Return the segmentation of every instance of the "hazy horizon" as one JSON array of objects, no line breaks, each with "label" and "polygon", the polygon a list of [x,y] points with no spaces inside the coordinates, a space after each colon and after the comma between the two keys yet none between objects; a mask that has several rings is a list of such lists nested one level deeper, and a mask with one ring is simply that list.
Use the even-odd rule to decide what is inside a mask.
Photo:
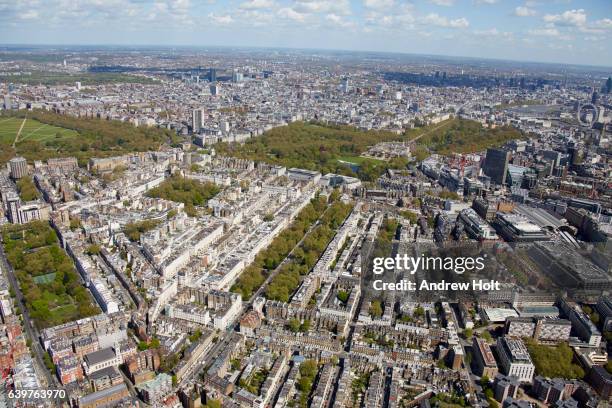
[{"label": "hazy horizon", "polygon": [[2,43],[20,45],[97,46],[224,47],[306,49],[360,52],[382,52],[513,61],[612,67],[612,54],[606,51],[612,37],[612,5],[607,0],[541,0],[537,1],[497,0],[354,0],[259,0],[194,2],[189,0],[142,0],[122,1],[83,0],[79,1],[51,0],[44,2],[44,7],[36,0],[0,1],[0,36]]},{"label": "hazy horizon", "polygon": [[407,52],[351,49],[291,47],[261,46],[253,45],[220,45],[210,44],[200,45],[178,44],[128,44],[51,44],[39,43],[9,44],[0,42],[0,48],[8,52],[19,52],[21,48],[34,48],[46,51],[54,51],[58,52],[64,49],[69,52],[71,48],[90,48],[94,50],[98,49],[133,50],[169,50],[173,49],[196,50],[205,50],[210,48],[222,50],[243,49],[266,50],[302,51],[315,53],[319,51],[332,54],[344,53],[351,54],[373,54],[403,56],[424,57],[435,59],[461,62],[463,60],[486,61],[510,64],[523,64],[546,65],[558,67],[569,67],[603,69],[612,69],[612,65],[597,65],[582,63],[568,63],[549,61],[493,58],[484,56],[480,57],[474,56]]}]

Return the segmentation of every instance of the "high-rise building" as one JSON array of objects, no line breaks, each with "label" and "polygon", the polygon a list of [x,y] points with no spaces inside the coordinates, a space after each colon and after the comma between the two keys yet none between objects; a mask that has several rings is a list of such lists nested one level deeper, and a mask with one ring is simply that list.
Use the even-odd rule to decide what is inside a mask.
[{"label": "high-rise building", "polygon": [[604,331],[612,331],[612,296],[602,296],[598,301],[596,307],[598,312],[600,316],[603,321],[603,325]]},{"label": "high-rise building", "polygon": [[11,99],[9,94],[5,94],[7,95],[4,95],[4,101],[3,106],[4,104],[4,109],[9,110],[12,108]]},{"label": "high-rise building", "polygon": [[510,157],[510,152],[506,150],[497,148],[488,148],[483,169],[485,175],[489,176],[493,182],[501,185],[505,185]]},{"label": "high-rise building", "polygon": [[192,112],[192,131],[194,134],[199,132],[202,126],[203,122],[203,113],[202,109],[194,109]]},{"label": "high-rise building", "polygon": [[505,374],[509,376],[516,376],[521,382],[531,382],[535,371],[535,367],[532,362],[531,358],[525,345],[521,339],[511,339],[504,337],[499,337],[497,343],[497,349],[501,365]]},{"label": "high-rise building", "polygon": [[16,180],[27,176],[28,172],[27,162],[25,158],[21,157],[16,157],[9,160],[9,165],[10,177]]},{"label": "high-rise building", "polygon": [[584,158],[584,152],[581,145],[578,144],[574,142],[571,142],[567,147],[567,151],[571,165],[576,165],[581,164]]},{"label": "high-rise building", "polygon": [[350,90],[350,83],[349,78],[344,78],[342,82],[342,91],[346,93],[348,93]]},{"label": "high-rise building", "polygon": [[209,71],[209,80],[212,84],[213,83],[217,81],[217,75],[216,68],[210,68]]},{"label": "high-rise building", "polygon": [[214,96],[219,95],[219,88],[218,84],[214,84],[210,86],[210,94]]},{"label": "high-rise building", "polygon": [[236,71],[234,71],[232,75],[232,81],[236,83],[241,82],[242,82],[243,78],[243,74]]}]

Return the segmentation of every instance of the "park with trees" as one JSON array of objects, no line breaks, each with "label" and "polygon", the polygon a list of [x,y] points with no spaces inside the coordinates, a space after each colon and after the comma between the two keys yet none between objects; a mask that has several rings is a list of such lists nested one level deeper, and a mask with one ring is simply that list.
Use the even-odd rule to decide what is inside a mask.
[{"label": "park with trees", "polygon": [[490,129],[477,122],[465,119],[454,118],[439,124],[409,129],[399,135],[392,132],[373,130],[361,130],[351,126],[326,124],[318,122],[297,122],[267,131],[260,137],[250,139],[245,144],[231,143],[220,143],[216,147],[219,154],[271,163],[288,167],[295,167],[319,171],[323,173],[334,173],[358,177],[365,181],[375,181],[377,177],[389,168],[398,169],[406,168],[408,161],[404,158],[398,158],[386,161],[366,158],[360,155],[370,147],[381,142],[399,141],[407,142],[414,141],[414,155],[417,160],[422,160],[432,152],[445,155],[481,151],[489,147],[500,145],[510,140],[522,137],[520,131],[510,127],[505,127]]},{"label": "park with trees", "polygon": [[137,127],[130,123],[113,120],[69,116],[48,111],[38,110],[26,111],[4,111],[0,117],[5,118],[15,118],[38,121],[42,124],[75,131],[77,135],[69,137],[59,134],[55,136],[38,140],[32,136],[17,142],[13,148],[12,140],[0,139],[0,165],[5,163],[11,158],[17,155],[24,156],[28,161],[41,160],[56,157],[75,156],[81,166],[85,166],[89,158],[96,157],[110,157],[134,152],[155,151],[164,143],[174,143],[178,142],[178,137],[173,130],[142,126]]},{"label": "park with trees", "polygon": [[175,175],[166,180],[156,187],[148,191],[146,195],[149,197],[165,199],[176,202],[180,202],[185,205],[184,210],[187,215],[192,216],[197,216],[198,212],[197,207],[202,207],[206,205],[208,201],[219,193],[220,188],[212,183],[194,180]]},{"label": "park with trees", "polygon": [[277,275],[274,277],[266,288],[265,295],[268,299],[288,302],[291,296],[299,286],[304,276],[308,274],[315,265],[335,235],[337,228],[340,227],[352,209],[352,205],[337,201],[332,203],[319,220],[319,224],[308,233],[299,247],[295,249],[289,261],[283,265]]},{"label": "park with trees", "polygon": [[270,272],[275,269],[305,235],[308,230],[319,218],[326,208],[328,200],[326,196],[320,195],[311,200],[299,213],[289,227],[282,231],[271,243],[266,249],[262,251],[256,256],[254,261],[244,270],[231,289],[232,292],[240,293],[243,299],[249,299],[259,288],[263,284]]},{"label": "park with trees", "polygon": [[13,268],[27,308],[30,316],[38,328],[45,328],[101,313],[87,290],[83,285],[71,259],[59,245],[57,235],[47,222],[41,221],[34,221],[27,224],[6,226],[2,231],[4,249],[7,259]]}]

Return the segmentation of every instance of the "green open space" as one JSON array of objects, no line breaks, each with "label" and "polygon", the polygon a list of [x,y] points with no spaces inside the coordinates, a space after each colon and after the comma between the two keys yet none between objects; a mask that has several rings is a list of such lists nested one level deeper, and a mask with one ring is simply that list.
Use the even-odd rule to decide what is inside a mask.
[{"label": "green open space", "polygon": [[[93,118],[81,118],[39,110],[31,111],[5,111],[0,114],[0,166],[16,155],[23,156],[31,162],[35,160],[47,160],[48,158],[72,156],[76,157],[81,165],[85,165],[90,157],[107,157],[136,152],[156,150],[164,143],[176,143],[178,136],[172,130],[142,126],[136,127],[126,122]],[[24,118],[27,119],[19,138],[13,148],[13,142]]]},{"label": "green open space", "polygon": [[296,387],[299,392],[298,406],[301,408],[306,408],[308,405],[308,401],[313,389],[315,379],[319,370],[319,368],[315,360],[310,359],[304,361],[299,368],[300,377],[296,384]]},{"label": "green open space", "polygon": [[[266,132],[260,137],[253,138],[242,144],[235,143],[231,144],[223,143],[217,145],[217,149],[220,154],[261,161],[291,167],[295,167],[319,171],[323,173],[335,173],[352,176],[357,176],[364,180],[373,181],[388,167],[404,168],[407,163],[405,160],[397,159],[386,162],[358,157],[370,147],[380,142],[401,140],[401,136],[391,132],[377,131],[363,131],[349,126],[331,125],[319,123],[296,122],[289,125],[272,129]],[[347,161],[361,165],[355,173],[348,164],[342,163],[338,160]]]},{"label": "green open space", "polygon": [[385,163],[385,160],[377,159],[368,157],[360,156],[343,156],[338,158],[338,160],[358,165],[362,165],[364,163],[370,163],[374,165],[381,165]]},{"label": "green open space", "polygon": [[262,251],[256,256],[254,261],[243,271],[231,289],[232,292],[240,293],[243,299],[248,300],[258,290],[268,277],[271,271],[275,269],[286,257],[304,236],[309,229],[319,218],[323,213],[328,204],[326,196],[318,196],[302,209],[290,226],[281,232],[264,251]]},{"label": "green open space", "polygon": [[126,224],[123,230],[127,237],[132,241],[139,241],[142,233],[144,233],[153,229],[162,222],[159,220],[148,219],[144,220]]},{"label": "green open space", "polygon": [[14,143],[22,123],[24,124],[18,139],[16,143],[21,143],[30,140],[42,142],[49,140],[69,139],[77,136],[79,134],[76,131],[42,123],[34,119],[28,119],[23,123],[23,118],[0,118],[0,143]]},{"label": "green open space", "polygon": [[583,378],[585,373],[582,367],[574,362],[574,353],[571,347],[566,343],[562,343],[556,346],[550,346],[539,344],[534,339],[526,339],[526,345],[535,367],[537,374],[545,377],[554,378],[563,378],[570,379]]},{"label": "green open space", "polygon": [[247,378],[241,378],[239,381],[239,385],[244,388],[248,391],[255,395],[260,395],[260,391],[262,386],[266,379],[269,373],[264,367],[260,369],[256,370]]},{"label": "green open space", "polygon": [[19,195],[21,199],[26,202],[34,200],[40,197],[40,195],[31,177],[29,175],[18,180],[16,184]]},{"label": "green open space", "polygon": [[523,137],[520,131],[511,127],[499,127],[491,129],[476,121],[454,118],[437,125],[432,125],[422,128],[418,128],[412,129],[405,134],[409,141],[417,138],[416,143],[416,147],[425,149],[432,153],[444,155],[449,155],[455,153],[468,153],[482,151],[490,147],[500,146],[509,141],[515,139],[519,139]]},{"label": "green open space", "polygon": [[299,247],[294,250],[289,261],[282,265],[278,274],[274,277],[266,288],[265,293],[266,298],[279,301],[288,302],[292,295],[299,286],[303,278],[315,265],[335,235],[337,229],[341,226],[345,219],[350,213],[352,209],[352,205],[337,201],[331,204],[319,220],[319,224],[308,233]]},{"label": "green open space", "polygon": [[185,204],[184,210],[189,216],[197,216],[197,211],[196,207],[201,207],[206,205],[209,200],[219,193],[220,188],[214,184],[207,182],[203,183],[196,180],[189,179],[178,176],[173,176],[163,182],[158,186],[148,191],[147,196],[156,198],[160,198]]},{"label": "green open space", "polygon": [[[478,122],[464,119],[454,118],[440,123],[407,130],[401,136],[391,132],[370,130],[365,131],[349,126],[332,125],[313,122],[298,122],[269,130],[259,137],[253,138],[242,144],[236,143],[221,143],[216,146],[219,154],[260,161],[291,167],[295,167],[319,171],[323,173],[335,173],[359,177],[365,181],[373,181],[388,168],[406,168],[407,159],[398,158],[387,161],[368,158],[360,156],[370,147],[381,142],[400,141],[411,142],[415,145],[414,154],[417,160],[421,160],[431,153],[438,153],[444,155],[482,151],[489,147],[498,146],[510,140],[523,137],[519,131],[510,127],[502,127],[491,129]],[[358,169],[351,169],[351,166],[343,161],[359,165]]]},{"label": "green open space", "polygon": [[31,85],[46,85],[50,86],[59,85],[73,85],[77,82],[81,82],[82,85],[97,85],[108,84],[129,83],[152,84],[159,82],[150,78],[139,76],[120,73],[97,73],[83,72],[79,73],[51,72],[34,71],[29,75],[0,75],[0,82],[21,83]]},{"label": "green open space", "polygon": [[96,314],[100,312],[86,288],[82,284],[71,258],[66,253],[58,244],[58,239],[56,233],[45,221],[35,221],[24,225],[10,225],[2,228],[3,244],[5,253],[9,262],[13,268],[27,308],[31,317],[38,328],[50,327]]}]

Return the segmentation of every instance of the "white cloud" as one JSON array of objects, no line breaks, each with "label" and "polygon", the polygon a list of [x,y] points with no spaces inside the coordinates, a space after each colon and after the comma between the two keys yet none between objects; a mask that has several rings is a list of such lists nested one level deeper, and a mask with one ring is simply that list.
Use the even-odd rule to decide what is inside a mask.
[{"label": "white cloud", "polygon": [[454,4],[454,0],[428,0],[432,3],[436,5],[449,7],[453,5]]},{"label": "white cloud", "polygon": [[517,16],[524,17],[533,16],[537,14],[537,12],[533,9],[526,6],[517,6],[515,9],[515,15]]},{"label": "white cloud", "polygon": [[427,15],[424,19],[425,23],[441,27],[458,28],[465,28],[469,27],[469,21],[465,18],[460,18],[451,20],[446,17],[439,15],[435,13],[432,13]]},{"label": "white cloud", "polygon": [[364,5],[366,8],[373,9],[381,10],[388,9],[394,6],[395,1],[393,0],[364,0]]},{"label": "white cloud", "polygon": [[474,33],[475,35],[484,36],[496,36],[500,34],[499,30],[495,29],[497,28],[491,28],[493,29],[485,30],[475,30]]},{"label": "white cloud", "polygon": [[329,14],[324,18],[329,21],[333,23],[340,23],[342,19],[341,18],[341,17],[335,14]]},{"label": "white cloud", "polygon": [[279,9],[277,14],[282,18],[283,18],[298,22],[303,22],[307,16],[306,14],[295,11],[292,7],[286,7],[284,8]]},{"label": "white cloud", "polygon": [[573,10],[568,10],[560,14],[548,14],[543,17],[544,21],[548,23],[552,23],[560,25],[573,26],[577,26],[575,27],[586,25],[587,17],[584,9],[575,9]]},{"label": "white cloud", "polygon": [[349,1],[350,0],[298,0],[294,3],[293,9],[298,12],[307,14],[312,13],[331,13],[339,15],[347,15],[351,14],[351,7]]},{"label": "white cloud", "polygon": [[[192,25],[194,22],[191,17],[190,10],[191,5],[189,0],[156,0],[153,4],[152,9],[146,16],[145,20],[152,21],[161,21],[168,22],[168,21],[183,25]],[[112,6],[121,12],[125,12],[124,8],[125,2],[119,2],[119,4],[115,4]],[[103,0],[91,0],[94,1],[98,1],[107,5]],[[78,5],[77,1],[72,4]],[[107,4],[111,4],[110,0]],[[139,10],[135,10],[136,13]]]},{"label": "white cloud", "polygon": [[273,6],[274,4],[272,0],[249,0],[240,4],[240,8],[243,9],[247,10],[260,9],[269,8]]},{"label": "white cloud", "polygon": [[402,13],[404,14],[400,14],[395,17],[398,22],[402,24],[413,24],[415,21],[415,19],[413,15],[409,13]]},{"label": "white cloud", "polygon": [[383,13],[376,11],[370,11],[365,14],[364,17],[368,30],[372,32],[372,29],[395,30],[399,30],[403,31],[407,30],[411,30],[415,28],[415,23],[416,19],[412,13],[412,8],[403,6],[394,8],[391,10],[384,10],[389,11],[393,14]]},{"label": "white cloud", "polygon": [[29,20],[33,19],[37,19],[39,17],[39,13],[35,10],[30,10],[23,12],[18,15],[20,19]]},{"label": "white cloud", "polygon": [[350,21],[347,21],[342,17],[336,14],[331,13],[325,16],[325,20],[333,26],[336,27],[348,28],[354,26],[354,23]]},{"label": "white cloud", "polygon": [[560,36],[561,34],[559,30],[555,28],[543,28],[541,29],[533,29],[529,30],[529,33],[533,35],[541,36],[556,37]]},{"label": "white cloud", "polygon": [[208,18],[214,23],[220,25],[226,25],[230,24],[234,22],[234,20],[232,16],[227,14],[225,15],[217,15],[213,13],[208,13]]},{"label": "white cloud", "polygon": [[594,26],[599,28],[606,29],[612,29],[612,19],[608,18],[603,18],[605,19],[601,19],[594,22]]},{"label": "white cloud", "polygon": [[476,0],[474,1],[478,4],[487,4],[492,5],[490,4],[495,4],[499,1],[497,0]]}]

